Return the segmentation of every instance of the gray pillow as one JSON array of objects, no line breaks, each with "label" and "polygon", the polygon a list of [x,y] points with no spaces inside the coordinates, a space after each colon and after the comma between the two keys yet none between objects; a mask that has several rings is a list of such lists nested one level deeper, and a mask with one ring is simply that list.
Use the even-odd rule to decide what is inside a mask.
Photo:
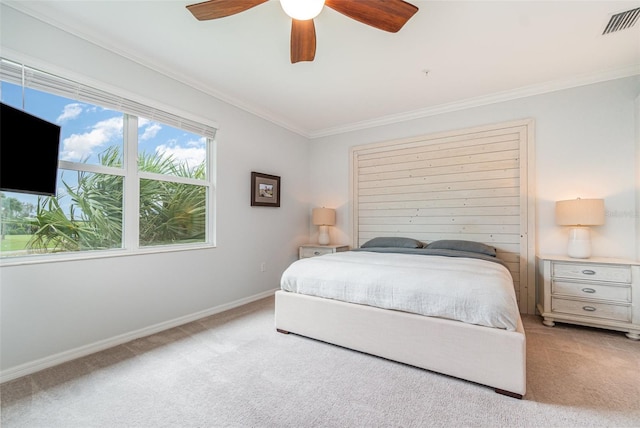
[{"label": "gray pillow", "polygon": [[411,238],[399,237],[376,237],[364,243],[360,248],[383,247],[408,248],[422,248],[426,245],[422,242]]},{"label": "gray pillow", "polygon": [[493,247],[479,242],[462,240],[438,240],[427,245],[426,248],[435,249],[443,249],[463,251],[483,254],[496,257],[496,249]]}]

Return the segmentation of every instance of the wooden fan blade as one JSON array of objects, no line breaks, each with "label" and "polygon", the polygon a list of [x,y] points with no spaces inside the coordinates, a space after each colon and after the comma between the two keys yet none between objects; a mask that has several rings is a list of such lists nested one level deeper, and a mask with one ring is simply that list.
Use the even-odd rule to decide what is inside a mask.
[{"label": "wooden fan blade", "polygon": [[193,14],[195,18],[201,21],[220,18],[236,14],[242,12],[266,2],[267,0],[211,0],[194,4],[186,6],[189,11]]},{"label": "wooden fan blade", "polygon": [[382,30],[395,33],[400,30],[409,19],[418,11],[417,7],[402,0],[326,0],[325,5],[347,16],[360,22]]},{"label": "wooden fan blade", "polygon": [[290,55],[292,64],[301,61],[313,61],[315,56],[316,46],[316,36],[314,23],[313,19],[303,21],[292,19],[291,36],[291,42]]}]

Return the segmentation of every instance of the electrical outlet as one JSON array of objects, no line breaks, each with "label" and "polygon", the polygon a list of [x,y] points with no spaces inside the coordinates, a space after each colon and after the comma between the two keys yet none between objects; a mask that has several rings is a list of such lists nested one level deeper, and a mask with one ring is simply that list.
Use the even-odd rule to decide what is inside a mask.
[{"label": "electrical outlet", "polygon": [[261,273],[262,272],[266,272],[267,268],[267,266],[266,262],[262,262],[260,266]]}]

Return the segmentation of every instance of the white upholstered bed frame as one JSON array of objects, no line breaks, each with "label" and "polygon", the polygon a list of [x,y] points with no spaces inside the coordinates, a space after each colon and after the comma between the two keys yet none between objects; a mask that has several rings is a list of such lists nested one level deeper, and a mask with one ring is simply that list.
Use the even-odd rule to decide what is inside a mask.
[{"label": "white upholstered bed frame", "polygon": [[275,321],[276,329],[282,333],[293,333],[425,369],[452,376],[495,388],[496,392],[522,399],[526,391],[526,341],[521,319],[515,332],[468,324],[462,322],[401,312],[310,296],[279,290],[275,296],[276,302]]},{"label": "white upholstered bed frame", "polygon": [[[525,120],[401,141],[365,146],[363,150],[351,149],[352,165],[353,245],[358,247],[366,236],[373,218],[380,218],[375,234],[381,236],[404,236],[422,239],[464,239],[487,243],[497,248],[499,257],[515,262],[511,268],[522,313],[532,313],[535,293],[534,266],[534,212],[532,183],[533,121]],[[526,340],[521,318],[516,331],[508,331],[439,318],[429,317],[293,293],[280,290],[276,292],[275,326],[280,333],[293,333],[495,388],[498,393],[520,398],[526,393]],[[509,207],[514,198],[503,197],[504,208],[496,207],[497,212],[512,210],[515,229],[506,233],[499,227],[503,217],[486,220],[487,189],[475,185],[486,175],[488,179],[506,170],[502,159],[488,172],[485,152],[495,152],[494,148],[505,144],[503,135],[513,140],[516,148],[515,161],[515,178],[498,181],[506,189],[495,192],[516,192],[519,208]],[[406,179],[399,183],[397,202],[387,196],[393,193],[395,182],[382,189],[386,201],[374,212],[368,203],[362,204],[358,183],[358,153],[377,153],[385,151],[394,157],[383,168],[394,168],[394,174],[405,174]],[[431,171],[438,155],[477,148],[480,155],[456,156],[468,163],[459,167],[464,173],[455,178],[456,182],[444,187],[453,189],[450,195],[442,192],[442,175],[435,178]],[[440,209],[432,211],[416,196],[415,207],[408,207],[406,188],[420,182],[420,188],[414,191],[415,195],[437,195],[440,199],[456,201],[464,194],[464,203],[444,216]],[[391,164],[397,164],[398,153],[421,151],[426,146],[425,166],[420,169],[413,164],[403,172]],[[478,169],[465,159],[482,156],[478,165],[484,170],[471,174],[466,171]],[[466,211],[476,200],[479,214],[471,218]],[[456,221],[457,229],[442,225],[447,215]],[[434,236],[434,230],[446,230],[446,235]],[[371,187],[370,181],[362,187],[369,195]],[[460,223],[463,218],[469,218],[469,223]],[[421,171],[425,171],[421,177],[414,176]],[[367,222],[359,221],[367,215]]]}]

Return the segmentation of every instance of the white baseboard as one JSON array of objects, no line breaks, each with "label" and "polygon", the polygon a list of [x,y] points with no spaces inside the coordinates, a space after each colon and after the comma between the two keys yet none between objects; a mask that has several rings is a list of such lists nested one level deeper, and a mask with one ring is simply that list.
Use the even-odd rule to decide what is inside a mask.
[{"label": "white baseboard", "polygon": [[56,354],[0,371],[0,384],[24,376],[82,357],[143,337],[185,324],[199,319],[219,313],[259,300],[272,295],[278,290],[274,289],[231,302],[188,315],[120,335]]}]

